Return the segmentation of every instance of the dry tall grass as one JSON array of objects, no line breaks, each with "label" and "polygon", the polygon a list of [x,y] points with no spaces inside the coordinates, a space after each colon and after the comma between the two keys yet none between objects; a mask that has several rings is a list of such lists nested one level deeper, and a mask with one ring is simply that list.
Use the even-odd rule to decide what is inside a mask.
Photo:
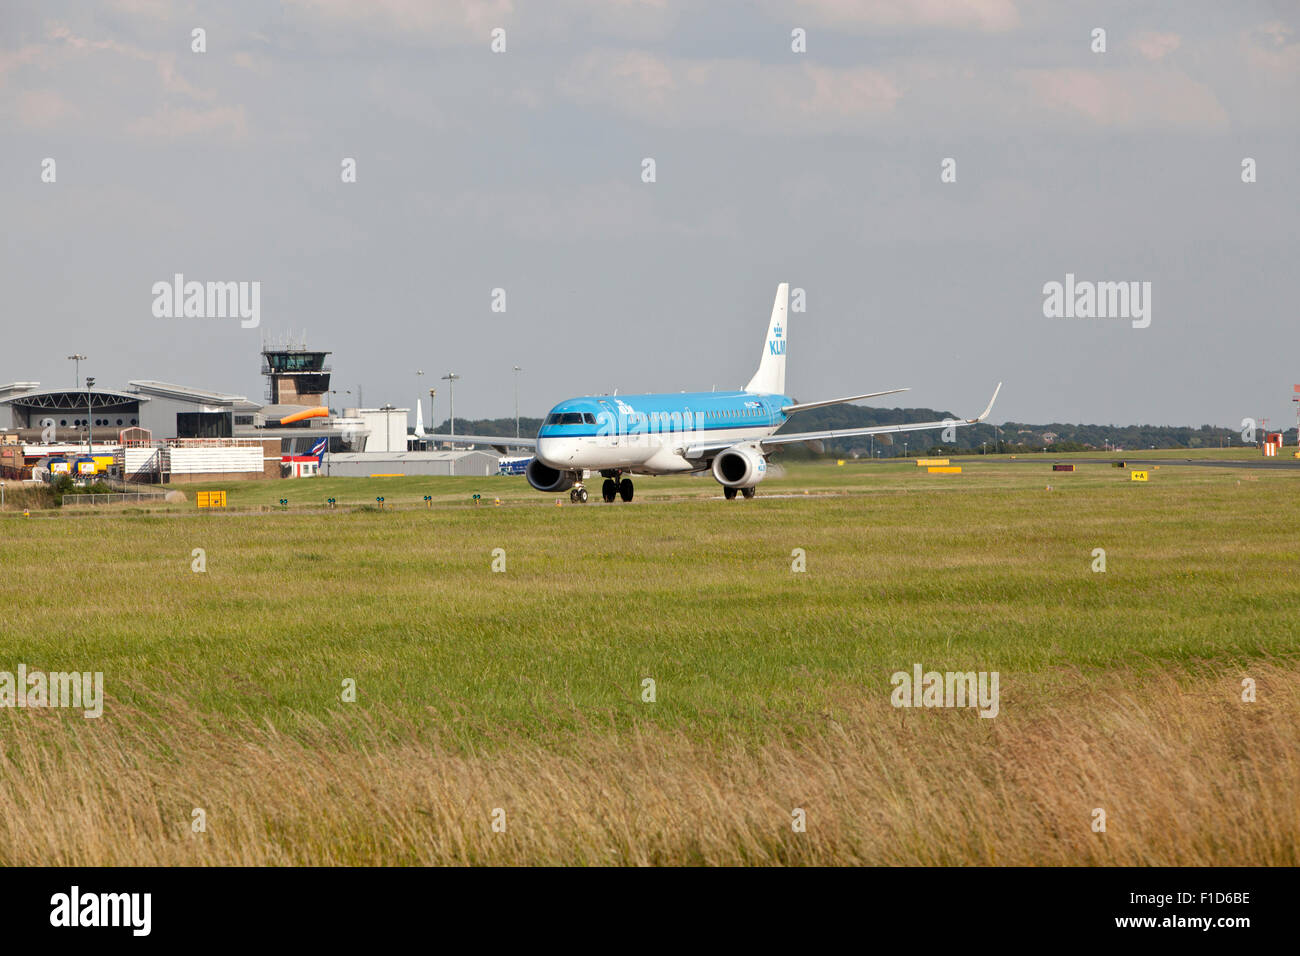
[{"label": "dry tall grass", "polygon": [[[109,701],[102,720],[32,709],[0,711],[6,742],[0,764],[0,862],[7,864],[1246,864],[1300,864],[1300,667],[1289,664],[1248,669],[1259,685],[1257,704],[1240,702],[1240,673],[1193,679],[1112,674],[1018,695],[1004,676],[1002,714],[989,721],[971,711],[894,711],[883,693],[844,702],[817,723],[765,745],[709,746],[679,733],[596,730],[543,744],[503,739],[488,753],[416,741],[428,735],[357,709],[292,736],[249,721],[212,732],[199,714],[175,704],[152,716]],[[1100,806],[1107,813],[1107,833],[1092,832],[1092,811]],[[191,833],[191,810],[206,810],[207,832]],[[792,809],[806,810],[807,832],[792,831]],[[506,833],[493,832],[490,814],[505,810]]]}]

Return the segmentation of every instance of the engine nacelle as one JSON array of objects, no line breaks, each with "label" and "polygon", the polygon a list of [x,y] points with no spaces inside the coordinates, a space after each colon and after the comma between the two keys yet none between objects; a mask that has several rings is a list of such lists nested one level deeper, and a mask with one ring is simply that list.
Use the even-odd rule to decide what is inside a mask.
[{"label": "engine nacelle", "polygon": [[535,489],[542,492],[551,493],[567,491],[574,486],[577,476],[572,472],[559,470],[546,465],[535,458],[527,464],[525,475],[530,485]]},{"label": "engine nacelle", "polygon": [[716,480],[726,488],[748,488],[756,485],[765,478],[767,470],[766,460],[760,449],[753,445],[738,445],[718,453],[713,460],[712,471]]}]

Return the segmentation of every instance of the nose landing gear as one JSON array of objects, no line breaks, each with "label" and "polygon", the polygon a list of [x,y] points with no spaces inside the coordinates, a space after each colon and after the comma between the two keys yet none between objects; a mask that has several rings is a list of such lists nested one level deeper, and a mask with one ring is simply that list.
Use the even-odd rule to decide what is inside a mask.
[{"label": "nose landing gear", "polygon": [[576,485],[570,492],[570,498],[572,503],[586,503],[588,499],[588,491],[581,485]]}]

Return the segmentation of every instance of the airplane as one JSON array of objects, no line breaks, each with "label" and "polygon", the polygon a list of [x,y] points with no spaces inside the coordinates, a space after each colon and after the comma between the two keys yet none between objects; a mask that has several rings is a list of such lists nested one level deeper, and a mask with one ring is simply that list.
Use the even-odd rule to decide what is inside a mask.
[{"label": "airplane", "polygon": [[739,391],[582,396],[562,401],[551,409],[534,439],[463,435],[429,435],[431,439],[492,446],[504,455],[507,448],[529,448],[535,453],[524,474],[532,488],[550,494],[569,491],[571,501],[584,504],[589,497],[584,483],[589,473],[603,476],[602,497],[605,502],[632,501],[635,487],[630,477],[711,472],[728,500],[755,497],[757,485],[766,477],[768,456],[781,445],[803,442],[818,450],[829,439],[970,426],[988,419],[1001,387],[999,382],[984,412],[973,418],[794,433],[775,434],[791,415],[803,411],[909,391],[899,388],[813,402],[799,402],[784,393],[788,334],[788,282],[778,286],[758,369],[744,388]]}]

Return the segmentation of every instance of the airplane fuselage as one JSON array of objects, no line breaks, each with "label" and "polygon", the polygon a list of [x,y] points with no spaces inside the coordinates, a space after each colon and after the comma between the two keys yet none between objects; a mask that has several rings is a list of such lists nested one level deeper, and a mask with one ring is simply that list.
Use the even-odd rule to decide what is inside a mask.
[{"label": "airplane fuselage", "polygon": [[537,435],[536,457],[547,466],[563,471],[592,470],[617,470],[643,474],[669,474],[696,471],[708,465],[686,458],[683,453],[691,446],[712,443],[758,441],[771,435],[788,419],[782,408],[794,402],[784,395],[762,395],[741,391],[666,393],[614,396],[587,396],[569,399],[552,408]]}]

